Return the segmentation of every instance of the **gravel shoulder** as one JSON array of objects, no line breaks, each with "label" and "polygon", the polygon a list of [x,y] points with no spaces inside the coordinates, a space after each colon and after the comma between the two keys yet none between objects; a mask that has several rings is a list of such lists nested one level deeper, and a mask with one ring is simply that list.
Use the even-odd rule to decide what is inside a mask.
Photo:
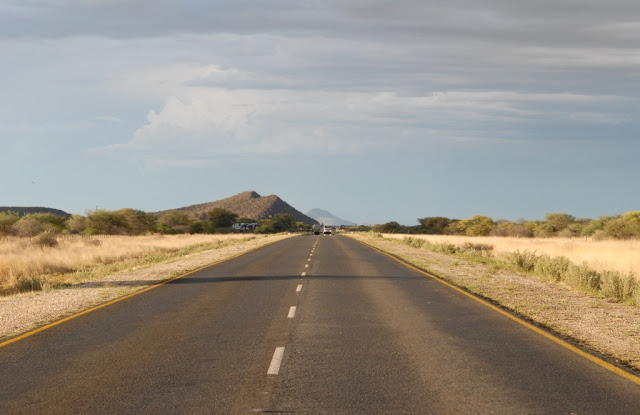
[{"label": "gravel shoulder", "polygon": [[128,270],[72,287],[56,289],[50,291],[25,293],[6,297],[0,297],[0,340],[16,336],[73,314],[138,291],[165,280],[204,266],[227,259],[267,244],[291,237],[291,235],[271,235],[273,236],[260,237],[240,243],[231,244],[220,248],[194,254],[148,267]]},{"label": "gravel shoulder", "polygon": [[640,308],[605,299],[588,296],[560,283],[554,283],[500,270],[496,271],[484,264],[468,261],[461,257],[447,255],[409,246],[400,241],[359,234],[349,236],[397,256],[448,281],[495,302],[582,345],[587,349],[600,353],[638,371],[640,370]]}]

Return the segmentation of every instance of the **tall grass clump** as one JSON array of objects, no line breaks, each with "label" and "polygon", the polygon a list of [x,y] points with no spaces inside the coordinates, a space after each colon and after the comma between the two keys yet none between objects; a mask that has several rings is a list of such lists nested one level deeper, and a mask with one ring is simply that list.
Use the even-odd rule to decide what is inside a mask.
[{"label": "tall grass clump", "polygon": [[588,266],[588,265],[584,263],[580,265],[576,265],[572,264],[569,266],[562,279],[564,281],[571,286],[596,293],[600,290],[600,274],[596,271]]},{"label": "tall grass clump", "polygon": [[634,292],[639,289],[637,281],[633,274],[623,275],[615,271],[605,271],[600,274],[600,289],[604,296],[615,299],[619,301],[634,301]]},{"label": "tall grass clump", "polygon": [[547,255],[541,255],[534,260],[533,272],[548,279],[558,282],[562,280],[571,263],[566,257],[551,257]]},{"label": "tall grass clump", "polygon": [[505,253],[504,257],[507,263],[515,267],[519,270],[529,272],[533,271],[535,267],[538,257],[535,252],[524,250],[522,251],[518,250],[514,252]]}]

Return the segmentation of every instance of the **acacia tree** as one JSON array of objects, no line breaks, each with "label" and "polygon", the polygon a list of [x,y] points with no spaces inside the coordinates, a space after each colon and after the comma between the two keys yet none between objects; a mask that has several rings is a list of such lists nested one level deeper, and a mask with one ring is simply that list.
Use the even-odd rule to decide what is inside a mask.
[{"label": "acacia tree", "polygon": [[126,216],[122,212],[102,210],[98,210],[88,213],[87,217],[88,225],[86,232],[90,234],[124,235],[129,234],[131,230],[131,226],[127,220]]},{"label": "acacia tree", "polygon": [[419,218],[418,221],[421,225],[418,229],[419,233],[432,234],[444,234],[447,232],[447,228],[451,221],[448,217],[426,217],[424,218]]},{"label": "acacia tree", "polygon": [[17,212],[8,211],[6,212],[0,212],[0,235],[11,235],[15,232],[13,228],[14,224],[19,221],[20,218]]},{"label": "acacia tree", "polygon": [[220,228],[228,228],[232,226],[236,222],[238,215],[228,210],[221,208],[215,208],[208,212],[209,221],[213,229]]},{"label": "acacia tree", "polygon": [[277,214],[272,221],[272,226],[276,232],[297,231],[297,225],[295,220],[292,215],[288,214]]}]

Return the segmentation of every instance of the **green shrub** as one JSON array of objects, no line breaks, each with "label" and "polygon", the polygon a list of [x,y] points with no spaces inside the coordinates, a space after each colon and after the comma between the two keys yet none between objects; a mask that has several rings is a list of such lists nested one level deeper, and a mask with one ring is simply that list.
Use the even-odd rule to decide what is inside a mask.
[{"label": "green shrub", "polygon": [[599,274],[585,263],[579,266],[570,264],[565,274],[565,281],[570,285],[579,288],[590,290],[599,290],[601,281]]},{"label": "green shrub", "polygon": [[29,217],[30,216],[25,216],[13,225],[14,230],[16,235],[24,237],[33,237],[44,232],[46,229],[46,225],[38,221]]},{"label": "green shrub", "polygon": [[634,305],[639,306],[640,306],[640,283],[639,285],[636,281],[636,284],[635,288],[632,293],[630,297],[630,299]]},{"label": "green shrub", "polygon": [[624,289],[623,281],[618,272],[612,271],[605,271],[600,274],[600,289],[602,293],[606,297],[621,300],[623,299],[623,295]]},{"label": "green shrub", "polygon": [[87,224],[88,228],[96,231],[100,234],[117,235],[125,235],[130,234],[132,228],[125,215],[125,212],[121,211],[96,210],[88,214],[87,218],[88,222]]},{"label": "green shrub", "polygon": [[404,239],[404,243],[415,248],[422,248],[424,245],[426,241],[423,240],[418,238],[409,237],[405,237]]},{"label": "green shrub", "polygon": [[20,218],[18,213],[10,211],[5,212],[0,212],[0,235],[13,235],[14,233],[13,225],[18,222]]},{"label": "green shrub", "polygon": [[458,253],[459,249],[456,245],[447,243],[443,243],[439,244],[435,244],[434,246],[434,250],[435,252],[439,252],[445,254],[453,254]]},{"label": "green shrub", "polygon": [[636,292],[637,282],[635,276],[632,274],[625,276],[616,271],[605,271],[600,274],[601,281],[600,288],[604,296],[618,300],[618,301],[633,300],[635,290]]},{"label": "green shrub", "polygon": [[220,228],[231,227],[238,218],[238,214],[232,212],[228,210],[221,208],[215,208],[208,212],[208,217],[212,228]]},{"label": "green shrub", "polygon": [[58,245],[58,242],[54,234],[53,234],[49,232],[43,232],[36,236],[34,240],[39,245],[43,247],[54,247]]},{"label": "green shrub", "polygon": [[551,257],[547,255],[543,255],[538,257],[534,265],[534,272],[546,278],[553,280],[557,282],[563,279],[571,263],[566,257]]},{"label": "green shrub", "polygon": [[525,250],[524,251],[516,250],[518,251],[507,253],[505,256],[506,260],[510,265],[514,266],[520,270],[529,272],[534,270],[535,265],[539,257],[534,252]]}]

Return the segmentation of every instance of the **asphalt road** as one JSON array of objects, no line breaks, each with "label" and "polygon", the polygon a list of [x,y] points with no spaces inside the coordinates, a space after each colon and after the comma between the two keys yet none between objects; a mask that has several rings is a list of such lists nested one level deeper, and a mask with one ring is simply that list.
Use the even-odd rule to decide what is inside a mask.
[{"label": "asphalt road", "polygon": [[640,386],[596,364],[457,291],[348,238],[332,236],[290,238],[76,318],[0,348],[0,413],[95,414],[111,413],[144,414],[342,413],[383,414],[405,413],[420,414],[476,413],[519,414],[640,414]]}]

